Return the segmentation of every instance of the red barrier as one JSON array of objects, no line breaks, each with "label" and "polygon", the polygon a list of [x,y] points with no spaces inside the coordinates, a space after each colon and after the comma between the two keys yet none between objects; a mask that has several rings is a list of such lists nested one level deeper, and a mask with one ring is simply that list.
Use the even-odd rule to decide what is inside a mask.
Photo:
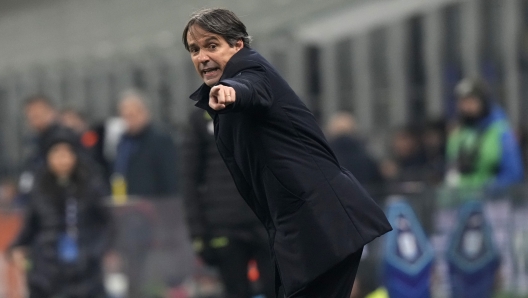
[{"label": "red barrier", "polygon": [[26,297],[25,280],[25,272],[22,257],[15,255],[12,260],[6,260],[6,251],[9,245],[17,235],[21,227],[23,216],[22,212],[18,210],[0,210],[0,254],[3,254],[0,258],[0,297],[13,298],[21,298]]}]

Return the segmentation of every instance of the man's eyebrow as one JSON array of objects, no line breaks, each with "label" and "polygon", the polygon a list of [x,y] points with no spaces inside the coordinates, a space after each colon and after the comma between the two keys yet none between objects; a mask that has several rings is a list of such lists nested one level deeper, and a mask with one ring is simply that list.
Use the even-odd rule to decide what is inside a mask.
[{"label": "man's eyebrow", "polygon": [[218,41],[219,39],[215,36],[210,36],[212,37],[209,37],[203,42],[206,43],[213,41]]},{"label": "man's eyebrow", "polygon": [[[219,41],[219,39],[215,36],[209,36],[211,37],[207,37],[203,42],[204,43],[208,43],[212,41]],[[188,44],[189,48],[194,47],[198,47],[196,40],[194,40]]]}]

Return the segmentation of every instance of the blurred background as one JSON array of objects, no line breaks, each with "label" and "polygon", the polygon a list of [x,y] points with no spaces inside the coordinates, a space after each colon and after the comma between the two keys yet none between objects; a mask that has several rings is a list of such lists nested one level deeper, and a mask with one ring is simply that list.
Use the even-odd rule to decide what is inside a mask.
[{"label": "blurred background", "polygon": [[[114,241],[97,260],[102,264],[104,287],[114,297],[266,297],[266,269],[259,257],[263,237],[253,218],[229,221],[248,211],[230,200],[241,201],[233,187],[213,185],[213,181],[230,179],[210,144],[209,120],[199,114],[188,96],[201,85],[180,36],[191,12],[213,5],[233,10],[247,26],[255,48],[275,66],[320,121],[341,164],[350,170],[394,220],[395,232],[370,245],[352,297],[411,297],[408,289],[425,288],[412,297],[488,297],[528,297],[528,189],[522,171],[528,156],[528,41],[528,0],[517,0],[247,0],[191,1],[179,0],[0,0],[0,223],[0,250],[8,251],[26,225],[24,218],[39,180],[38,168],[47,162],[54,126],[66,126],[76,132],[87,156],[96,164],[106,190],[104,207],[110,210]],[[25,297],[32,253],[10,254],[9,259],[0,261],[0,297]],[[249,281],[248,295],[228,296],[231,285]],[[242,255],[243,281],[225,272]],[[238,241],[245,252],[217,253]],[[466,107],[473,97],[477,108]],[[208,164],[197,164],[207,156]],[[18,246],[32,246],[30,241]]]}]

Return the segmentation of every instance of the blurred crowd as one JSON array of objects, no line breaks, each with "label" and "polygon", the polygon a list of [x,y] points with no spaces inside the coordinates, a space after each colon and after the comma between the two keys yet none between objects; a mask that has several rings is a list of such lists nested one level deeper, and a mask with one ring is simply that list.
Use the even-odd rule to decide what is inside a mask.
[{"label": "blurred crowd", "polygon": [[334,116],[328,124],[328,136],[335,153],[342,166],[353,172],[357,179],[370,189],[373,194],[390,194],[420,192],[426,187],[442,187],[468,191],[486,188],[497,191],[522,182],[524,178],[524,167],[527,155],[526,136],[522,129],[516,129],[511,126],[504,111],[492,97],[485,83],[478,79],[465,79],[459,83],[454,91],[457,97],[456,114],[446,119],[433,119],[420,123],[410,124],[395,128],[388,140],[388,154],[377,160],[369,151],[367,139],[361,136],[353,116],[347,113],[341,113]]},{"label": "blurred crowd", "polygon": [[[239,195],[229,173],[217,151],[214,141],[212,119],[198,108],[189,115],[189,123],[184,129],[170,130],[154,123],[150,113],[148,98],[138,90],[127,90],[120,94],[116,117],[101,123],[90,123],[89,116],[73,107],[57,107],[45,95],[35,95],[25,100],[24,108],[27,124],[34,136],[29,145],[32,153],[22,166],[20,175],[2,178],[0,182],[0,209],[21,208],[25,209],[25,218],[18,235],[6,249],[9,260],[31,259],[31,267],[28,271],[27,284],[32,298],[53,297],[59,293],[67,297],[106,297],[102,263],[112,264],[120,261],[113,251],[113,241],[118,229],[108,206],[133,203],[137,199],[158,202],[183,198],[190,243],[201,262],[217,269],[227,297],[273,297],[274,275],[270,263],[266,232]],[[372,150],[369,136],[364,134],[351,113],[339,112],[330,119],[326,127],[327,137],[341,166],[351,171],[379,203],[383,204],[387,195],[419,193],[432,188],[461,190],[471,197],[474,191],[500,192],[523,181],[527,154],[528,139],[523,132],[512,127],[507,116],[482,80],[466,79],[459,83],[454,91],[457,98],[455,116],[397,127],[390,133],[385,150]],[[361,271],[352,297],[364,297],[376,288],[368,286],[372,280],[362,279]],[[140,275],[129,272],[130,293],[138,292]],[[146,252],[137,250],[134,256],[137,268],[142,268]],[[183,132],[180,139],[176,132]]]}]

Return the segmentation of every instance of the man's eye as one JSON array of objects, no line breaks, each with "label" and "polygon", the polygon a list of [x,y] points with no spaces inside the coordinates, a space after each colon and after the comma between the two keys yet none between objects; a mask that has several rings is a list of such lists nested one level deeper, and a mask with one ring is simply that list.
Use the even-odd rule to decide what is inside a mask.
[{"label": "man's eye", "polygon": [[196,48],[191,48],[190,51],[193,55],[194,54],[198,52],[198,49]]},{"label": "man's eye", "polygon": [[216,49],[217,45],[213,44],[212,43],[209,47],[212,49]]}]

